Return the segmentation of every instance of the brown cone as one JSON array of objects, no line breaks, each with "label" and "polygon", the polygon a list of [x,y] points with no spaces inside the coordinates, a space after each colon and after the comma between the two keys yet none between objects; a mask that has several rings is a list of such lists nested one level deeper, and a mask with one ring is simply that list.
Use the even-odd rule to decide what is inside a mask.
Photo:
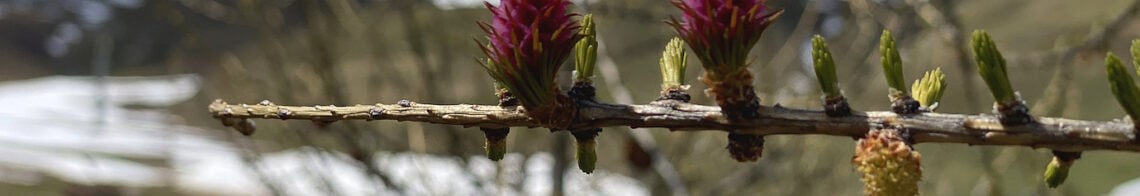
[{"label": "brown cone", "polygon": [[729,142],[727,147],[733,159],[737,160],[739,162],[756,162],[762,155],[764,141],[763,136],[746,134],[730,133],[728,136]]}]

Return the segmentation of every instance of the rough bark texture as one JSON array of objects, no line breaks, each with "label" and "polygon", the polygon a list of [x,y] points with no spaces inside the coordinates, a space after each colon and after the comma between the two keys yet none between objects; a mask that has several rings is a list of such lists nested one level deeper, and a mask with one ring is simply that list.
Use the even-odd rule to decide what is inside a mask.
[{"label": "rough bark texture", "polygon": [[[824,112],[765,106],[758,110],[759,118],[751,120],[739,120],[731,123],[721,112],[719,107],[690,104],[667,100],[644,105],[580,104],[577,119],[569,125],[571,130],[575,128],[618,126],[667,128],[676,131],[733,129],[738,133],[761,135],[786,134],[815,134],[851,137],[863,137],[872,126],[896,126],[908,129],[915,143],[957,143],[975,145],[1006,145],[1045,148],[1071,152],[1094,150],[1114,150],[1140,152],[1140,147],[1131,123],[1114,121],[1088,121],[1056,118],[1036,117],[1033,123],[1017,126],[1003,126],[995,116],[930,113],[922,113],[908,117],[903,117],[888,111],[855,112],[845,117],[828,117]],[[516,107],[501,107],[493,105],[438,105],[417,103],[406,101],[396,104],[357,105],[340,107],[332,106],[281,106],[265,101],[260,104],[229,104],[218,100],[209,105],[209,110],[214,117],[230,122],[250,118],[336,121],[337,120],[393,120],[494,128],[499,127],[541,127],[542,123],[534,121]]]}]

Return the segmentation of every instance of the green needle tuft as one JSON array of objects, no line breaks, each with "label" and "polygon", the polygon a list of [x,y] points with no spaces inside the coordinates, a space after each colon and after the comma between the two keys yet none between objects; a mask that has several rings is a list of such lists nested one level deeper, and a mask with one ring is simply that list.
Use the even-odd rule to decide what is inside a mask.
[{"label": "green needle tuft", "polygon": [[814,69],[817,79],[822,90],[825,95],[825,99],[835,99],[841,97],[842,95],[837,79],[836,68],[831,54],[823,37],[819,35],[815,35],[812,39],[812,50]]},{"label": "green needle tuft", "polygon": [[595,169],[597,160],[597,155],[595,149],[596,143],[592,139],[591,141],[578,143],[576,155],[579,168],[583,172],[588,174],[592,173]]},{"label": "green needle tuft", "polygon": [[945,76],[940,67],[932,71],[926,72],[922,78],[914,82],[911,89],[914,98],[919,102],[921,106],[933,111],[938,107],[938,103],[946,87]]},{"label": "green needle tuft", "polygon": [[585,173],[590,174],[595,170],[597,161],[596,144],[596,138],[601,130],[599,127],[594,129],[575,131],[571,132],[576,141],[576,156],[579,169]]},{"label": "green needle tuft", "polygon": [[684,80],[687,67],[687,59],[685,43],[681,38],[676,37],[671,39],[664,50],[659,64],[660,66],[662,77],[662,86],[663,90],[676,89],[682,89],[685,87]]},{"label": "green needle tuft", "polygon": [[902,61],[897,49],[892,35],[889,30],[884,30],[880,40],[880,52],[882,56],[881,64],[888,84],[890,88],[890,98],[895,99],[900,98],[908,95],[902,70]]},{"label": "green needle tuft", "polygon": [[509,133],[509,128],[481,128],[485,135],[485,151],[486,155],[490,160],[497,161],[501,160],[504,156],[506,152],[506,138]]},{"label": "green needle tuft", "polygon": [[1067,177],[1072,163],[1066,163],[1062,161],[1058,158],[1054,157],[1052,161],[1048,165],[1045,171],[1044,176],[1044,181],[1050,188],[1054,188],[1060,185],[1064,182]]},{"label": "green needle tuft", "polygon": [[[1139,122],[1136,118],[1140,117],[1140,91],[1135,84],[1129,72],[1122,63],[1113,53],[1109,52],[1105,61],[1107,74],[1110,86],[1111,89],[1117,100],[1133,120],[1135,122]],[[1134,44],[1134,49],[1136,48]]]},{"label": "green needle tuft", "polygon": [[1012,88],[1008,76],[1006,66],[1006,62],[997,48],[994,42],[986,32],[981,30],[977,30],[973,32],[972,43],[972,47],[980,76],[984,79],[992,94],[999,105],[1005,105],[1020,104],[1020,100]]},{"label": "green needle tuft", "polygon": [[574,77],[575,81],[590,81],[590,79],[594,74],[595,69],[598,45],[596,38],[596,32],[592,14],[586,14],[581,21],[581,28],[579,33],[583,37],[576,44],[574,48],[575,62],[575,68]]}]

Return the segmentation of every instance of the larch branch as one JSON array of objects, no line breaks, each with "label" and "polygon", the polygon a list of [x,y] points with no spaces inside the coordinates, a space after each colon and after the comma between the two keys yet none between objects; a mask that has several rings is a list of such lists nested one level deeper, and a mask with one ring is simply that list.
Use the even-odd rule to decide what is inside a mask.
[{"label": "larch branch", "polygon": [[[858,112],[846,117],[829,117],[821,111],[784,108],[778,106],[761,108],[761,119],[731,122],[720,112],[720,107],[691,104],[666,100],[643,105],[628,105],[595,103],[579,105],[579,115],[570,128],[619,126],[665,128],[675,131],[723,130],[731,129],[742,133],[766,135],[793,134],[797,135],[808,134],[859,137],[864,135],[873,127],[887,126],[906,129],[915,143],[956,143],[974,145],[995,145],[1022,146],[1070,151],[1107,150],[1140,152],[1140,147],[1132,123],[1116,121],[1089,121],[1058,118],[1037,117],[1035,123],[1018,126],[1003,126],[995,116],[934,113],[926,113],[910,116],[901,116],[891,112],[880,111]],[[267,101],[257,104],[229,104],[221,100],[217,100],[209,105],[209,112],[216,118],[224,120],[241,119],[270,119],[328,121],[349,120],[393,120],[492,128],[513,127],[538,127],[542,126],[524,114],[521,107],[502,107],[491,105],[472,105],[468,104],[448,105],[427,104],[402,101],[397,104],[385,104],[342,106],[279,106]]]}]

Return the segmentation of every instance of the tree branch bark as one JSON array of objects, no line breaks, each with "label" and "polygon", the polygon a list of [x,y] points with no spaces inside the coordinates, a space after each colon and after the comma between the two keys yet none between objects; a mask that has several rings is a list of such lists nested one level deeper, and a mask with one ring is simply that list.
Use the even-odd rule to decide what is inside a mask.
[{"label": "tree branch bark", "polygon": [[[675,131],[723,130],[731,129],[746,134],[772,135],[787,134],[801,135],[806,134],[861,137],[873,127],[885,126],[906,128],[915,143],[956,143],[974,145],[996,145],[1021,146],[1069,151],[1110,150],[1140,152],[1140,146],[1131,123],[1112,121],[1089,121],[1057,118],[1037,117],[1035,123],[1019,126],[1003,126],[995,116],[933,113],[924,113],[907,117],[883,111],[858,112],[846,117],[828,117],[821,111],[815,111],[785,108],[777,106],[760,108],[761,118],[730,123],[718,107],[683,103],[674,101],[659,101],[644,105],[628,105],[595,103],[579,105],[579,115],[570,128],[621,126],[665,128]],[[326,121],[349,120],[388,120],[421,122],[454,125],[497,128],[508,127],[541,127],[539,123],[526,116],[521,107],[502,107],[490,105],[444,105],[426,104],[403,101],[397,104],[385,104],[342,106],[279,106],[267,101],[255,105],[243,104],[229,104],[219,99],[208,106],[213,117],[224,120],[249,119],[270,119]]]}]

